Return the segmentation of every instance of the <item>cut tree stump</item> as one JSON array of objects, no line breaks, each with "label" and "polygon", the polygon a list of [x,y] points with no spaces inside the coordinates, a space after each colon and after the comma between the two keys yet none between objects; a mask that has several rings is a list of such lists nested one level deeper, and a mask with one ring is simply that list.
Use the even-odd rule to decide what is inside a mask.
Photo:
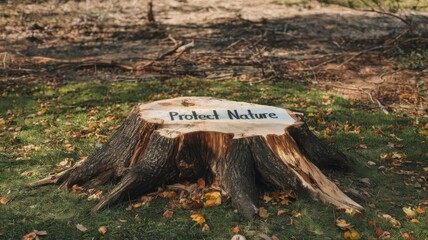
[{"label": "cut tree stump", "polygon": [[111,139],[86,160],[65,171],[51,177],[35,182],[30,186],[37,186],[51,183],[60,184],[62,188],[69,189],[75,184],[88,188],[103,184],[112,179],[119,179],[118,183],[92,210],[97,211],[123,200],[134,199],[161,186],[186,180],[195,181],[201,177],[209,184],[222,190],[222,194],[230,198],[232,203],[244,217],[251,219],[258,211],[259,186],[264,184],[283,190],[292,188],[311,197],[341,208],[362,210],[362,207],[347,196],[318,169],[329,167],[345,170],[351,168],[351,163],[344,154],[317,138],[299,118],[295,113],[282,108],[204,97],[182,97],[142,104],[135,107]]}]

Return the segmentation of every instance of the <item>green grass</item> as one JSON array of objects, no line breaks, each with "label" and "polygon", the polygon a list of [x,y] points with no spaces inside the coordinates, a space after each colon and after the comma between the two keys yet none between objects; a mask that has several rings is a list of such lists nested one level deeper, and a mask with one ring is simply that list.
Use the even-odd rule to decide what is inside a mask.
[{"label": "green grass", "polygon": [[[231,239],[231,228],[240,225],[242,234],[253,240],[256,233],[274,234],[280,239],[343,239],[343,231],[335,226],[335,219],[347,219],[361,235],[362,239],[373,239],[375,229],[367,223],[374,220],[380,228],[391,233],[391,239],[405,239],[400,235],[407,233],[417,239],[428,239],[427,213],[414,216],[420,223],[411,223],[401,208],[422,206],[427,199],[425,178],[428,157],[427,120],[407,117],[403,114],[386,115],[376,109],[326,93],[287,83],[263,83],[252,86],[246,83],[234,81],[215,82],[178,80],[161,82],[153,81],[130,83],[99,83],[95,82],[71,84],[55,87],[37,83],[13,84],[0,83],[0,121],[5,120],[0,126],[0,196],[11,200],[6,204],[0,204],[0,239],[17,239],[34,229],[47,231],[48,235],[42,239]],[[283,107],[301,111],[307,115],[306,119],[311,128],[318,135],[335,141],[336,145],[356,162],[354,171],[349,173],[327,172],[328,176],[340,182],[340,187],[344,190],[354,189],[362,194],[351,196],[367,209],[362,218],[353,217],[341,210],[304,198],[299,198],[290,205],[281,207],[266,205],[270,218],[247,221],[233,212],[233,208],[228,204],[200,210],[205,216],[211,231],[202,232],[201,227],[192,223],[190,210],[174,209],[174,217],[168,220],[161,215],[168,207],[168,200],[158,199],[140,208],[127,211],[128,202],[95,214],[88,213],[97,201],[88,201],[85,195],[58,190],[56,186],[48,186],[35,189],[24,188],[27,184],[46,176],[54,170],[57,164],[67,158],[77,160],[92,153],[97,144],[105,142],[136,103],[186,95],[202,95]],[[401,166],[393,167],[390,161],[380,159],[382,154],[392,154],[392,152],[404,153],[407,157],[401,160]],[[389,214],[401,222],[402,228],[395,228],[384,218],[378,216],[383,213]],[[302,218],[296,218],[291,214],[276,216],[278,208],[301,213]],[[98,226],[107,226],[109,232],[104,236],[98,235]],[[77,230],[75,224],[82,224],[89,229],[84,233]],[[387,143],[402,144],[403,148],[389,148]],[[370,186],[360,183],[361,178],[370,178]],[[412,175],[398,175],[399,170],[411,171]],[[368,161],[374,162],[376,166],[369,166]],[[112,183],[103,190],[112,188]],[[360,144],[365,144],[367,148],[361,148]]]}]

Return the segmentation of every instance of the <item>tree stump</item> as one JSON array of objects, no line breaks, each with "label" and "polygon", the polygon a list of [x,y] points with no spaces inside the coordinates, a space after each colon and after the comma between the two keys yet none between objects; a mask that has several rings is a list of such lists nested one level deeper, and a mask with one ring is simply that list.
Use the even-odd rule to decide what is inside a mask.
[{"label": "tree stump", "polygon": [[231,199],[232,203],[244,217],[251,219],[258,211],[259,183],[267,184],[279,189],[294,189],[299,193],[304,193],[315,199],[343,208],[359,210],[364,208],[347,196],[317,168],[332,167],[338,169],[350,169],[351,163],[344,154],[317,138],[299,118],[295,113],[282,108],[204,97],[182,97],[137,105],[111,139],[86,160],[77,164],[72,168],[47,179],[41,180],[31,185],[35,186],[51,183],[61,184],[62,188],[69,189],[75,184],[88,188],[103,184],[112,179],[120,179],[118,183],[92,210],[98,211],[122,200],[135,198],[166,184],[188,180],[194,181],[203,177],[207,183],[222,189],[222,193]]}]

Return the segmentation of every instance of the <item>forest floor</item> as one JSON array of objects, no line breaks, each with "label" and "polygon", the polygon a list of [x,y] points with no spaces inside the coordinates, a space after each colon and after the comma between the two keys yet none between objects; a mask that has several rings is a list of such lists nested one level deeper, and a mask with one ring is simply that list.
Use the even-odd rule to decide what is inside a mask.
[{"label": "forest floor", "polygon": [[[153,7],[156,24],[147,22],[147,2],[138,0],[71,1],[27,0],[20,3],[0,3],[0,175],[0,239],[38,239],[185,239],[229,239],[238,232],[250,239],[388,239],[427,239],[428,120],[427,116],[428,56],[427,32],[420,26],[411,33],[403,22],[394,17],[313,2],[269,1],[190,1],[156,0]],[[50,185],[34,189],[27,188],[28,184],[68,167],[77,161],[87,157],[108,140],[134,106],[138,103],[186,95],[195,96],[209,96],[281,107],[301,111],[312,131],[318,136],[335,145],[355,162],[354,171],[344,172],[324,171],[342,190],[365,208],[363,215],[317,202],[298,195],[296,199],[272,192],[262,193],[260,201],[268,214],[251,221],[244,220],[227,202],[215,207],[188,210],[173,205],[162,190],[136,202],[125,202],[95,214],[88,213],[99,199],[114,186],[114,182],[98,189],[72,189],[71,193]],[[201,213],[210,229],[191,220],[191,215]],[[411,13],[419,19],[427,13]]]}]

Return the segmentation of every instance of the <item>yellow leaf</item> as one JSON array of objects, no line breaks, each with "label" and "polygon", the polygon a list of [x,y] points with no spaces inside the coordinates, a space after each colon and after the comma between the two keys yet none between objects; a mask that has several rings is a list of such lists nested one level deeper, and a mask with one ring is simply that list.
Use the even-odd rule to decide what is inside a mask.
[{"label": "yellow leaf", "polygon": [[401,227],[401,223],[397,220],[391,216],[387,214],[382,214],[382,217],[388,220],[389,220],[389,221],[393,226],[397,228]]},{"label": "yellow leaf", "polygon": [[5,125],[5,121],[4,118],[0,118],[0,125],[1,127],[4,123]]},{"label": "yellow leaf", "polygon": [[37,116],[38,114],[39,116],[45,114],[47,109],[44,107],[42,108],[41,109],[41,110],[37,112]]},{"label": "yellow leaf", "polygon": [[419,223],[421,222],[417,219],[414,218],[409,221],[412,223]]},{"label": "yellow leaf", "polygon": [[211,207],[221,205],[221,198],[216,198],[218,199],[209,199],[204,202],[204,206],[207,207]]},{"label": "yellow leaf", "polygon": [[343,230],[350,229],[352,226],[343,219],[337,219],[336,222],[336,226]]},{"label": "yellow leaf", "polygon": [[214,199],[221,198],[221,193],[218,191],[214,191],[212,192],[208,192],[204,194],[204,198],[209,199]]},{"label": "yellow leaf", "polygon": [[415,209],[414,211],[411,207],[403,207],[402,209],[406,214],[408,217],[412,217],[416,215]]},{"label": "yellow leaf", "polygon": [[392,158],[397,159],[403,159],[407,158],[406,154],[397,152],[393,152],[392,154]]},{"label": "yellow leaf", "polygon": [[201,225],[205,223],[205,221],[206,221],[204,216],[201,213],[197,212],[191,215],[191,219]]},{"label": "yellow leaf", "polygon": [[267,211],[264,207],[260,207],[259,210],[259,217],[265,219],[269,217],[269,215]]},{"label": "yellow leaf", "polygon": [[158,195],[164,198],[174,198],[176,196],[176,192],[172,191],[166,191],[162,192]]},{"label": "yellow leaf", "polygon": [[302,214],[294,210],[293,209],[292,213],[295,218],[301,218],[302,216]]},{"label": "yellow leaf", "polygon": [[263,201],[266,203],[270,202],[272,199],[273,198],[267,195],[263,195]]},{"label": "yellow leaf", "polygon": [[202,197],[202,199],[205,199],[204,204],[205,207],[209,207],[221,205],[221,193],[218,191],[212,191],[214,192],[209,192],[204,194]]},{"label": "yellow leaf", "polygon": [[428,130],[419,130],[419,134],[421,135],[428,136]]},{"label": "yellow leaf", "polygon": [[346,239],[355,240],[360,240],[361,238],[360,234],[355,230],[352,228],[350,228],[348,232],[347,230],[344,234],[344,238]]},{"label": "yellow leaf", "polygon": [[421,207],[417,207],[415,210],[418,214],[422,214],[425,213],[425,208]]},{"label": "yellow leaf", "polygon": [[146,202],[139,202],[135,203],[131,206],[134,208],[138,208],[146,204],[144,203]]}]

